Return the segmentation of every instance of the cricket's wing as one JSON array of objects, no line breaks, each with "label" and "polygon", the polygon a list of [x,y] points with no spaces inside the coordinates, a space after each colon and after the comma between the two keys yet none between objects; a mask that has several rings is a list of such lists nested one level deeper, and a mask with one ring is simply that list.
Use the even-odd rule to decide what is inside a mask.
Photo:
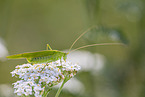
[{"label": "cricket's wing", "polygon": [[59,52],[61,51],[53,50],[46,50],[42,51],[30,52],[19,54],[11,55],[6,57],[6,58],[13,59],[17,59],[28,58],[41,57],[45,56],[52,55],[55,53]]}]

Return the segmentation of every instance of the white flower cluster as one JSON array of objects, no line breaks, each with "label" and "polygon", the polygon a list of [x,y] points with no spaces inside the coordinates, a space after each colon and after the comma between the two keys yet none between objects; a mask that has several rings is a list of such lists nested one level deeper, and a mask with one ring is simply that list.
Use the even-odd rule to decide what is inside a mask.
[{"label": "white flower cluster", "polygon": [[80,71],[80,66],[79,66],[76,64],[71,64],[73,63],[66,61],[68,62],[58,60],[58,61],[53,62],[49,63],[37,64],[33,64],[31,65],[30,63],[16,66],[16,68],[15,70],[11,72],[12,76],[19,77],[20,79],[20,80],[14,83],[13,82],[14,88],[14,93],[15,93],[19,96],[26,95],[24,96],[33,95],[36,97],[41,97],[44,91],[46,86],[50,87],[50,88],[59,83],[66,77],[69,79],[73,77],[77,72],[79,69]]}]

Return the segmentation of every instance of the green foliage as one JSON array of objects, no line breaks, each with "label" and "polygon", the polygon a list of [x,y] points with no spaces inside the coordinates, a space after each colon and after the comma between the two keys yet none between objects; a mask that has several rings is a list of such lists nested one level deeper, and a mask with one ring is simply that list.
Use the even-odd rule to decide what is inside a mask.
[{"label": "green foliage", "polygon": [[95,43],[101,42],[104,41],[108,42],[109,41],[117,42],[121,42],[125,44],[128,44],[128,41],[126,37],[122,31],[118,29],[112,29],[102,26],[100,26],[91,30],[90,31],[90,32],[86,34],[84,38],[90,42]]}]

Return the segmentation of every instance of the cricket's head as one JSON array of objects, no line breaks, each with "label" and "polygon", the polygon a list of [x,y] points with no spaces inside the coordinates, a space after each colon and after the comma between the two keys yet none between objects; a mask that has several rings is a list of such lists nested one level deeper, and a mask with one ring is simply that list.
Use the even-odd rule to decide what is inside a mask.
[{"label": "cricket's head", "polygon": [[69,53],[64,53],[63,58],[64,61],[65,59],[65,62],[68,54]]}]

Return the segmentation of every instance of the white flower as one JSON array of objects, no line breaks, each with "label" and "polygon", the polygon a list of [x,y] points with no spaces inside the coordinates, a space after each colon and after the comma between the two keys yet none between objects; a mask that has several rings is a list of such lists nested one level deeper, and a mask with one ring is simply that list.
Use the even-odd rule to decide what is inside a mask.
[{"label": "white flower", "polygon": [[20,96],[24,94],[24,95],[29,96],[27,95],[32,95],[32,88],[33,84],[32,83],[34,82],[28,81],[28,82],[21,80],[19,81],[15,82],[17,83],[13,83],[14,85],[14,89],[15,87],[14,93],[15,93]]},{"label": "white flower", "polygon": [[79,66],[76,64],[70,63],[72,62],[67,62],[58,60],[58,61],[53,62],[45,64],[34,64],[32,65],[28,63],[29,64],[18,65],[15,70],[11,72],[12,76],[18,76],[21,80],[14,83],[13,84],[15,89],[14,93],[15,93],[20,96],[23,95],[27,96],[30,95],[35,95],[35,97],[41,97],[41,96],[43,93],[46,85],[50,87],[52,87],[58,84],[59,83],[66,77],[69,79],[73,77],[76,73],[79,69],[80,71],[80,66]]}]

